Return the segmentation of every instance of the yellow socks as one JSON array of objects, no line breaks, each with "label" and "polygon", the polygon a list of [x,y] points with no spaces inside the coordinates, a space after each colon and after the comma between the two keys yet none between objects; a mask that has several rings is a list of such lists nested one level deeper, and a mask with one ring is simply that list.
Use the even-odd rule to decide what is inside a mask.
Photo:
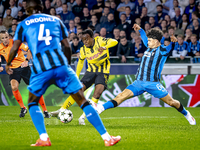
[{"label": "yellow socks", "polygon": [[67,109],[76,102],[75,101],[70,95],[65,101],[61,108],[66,109]]}]

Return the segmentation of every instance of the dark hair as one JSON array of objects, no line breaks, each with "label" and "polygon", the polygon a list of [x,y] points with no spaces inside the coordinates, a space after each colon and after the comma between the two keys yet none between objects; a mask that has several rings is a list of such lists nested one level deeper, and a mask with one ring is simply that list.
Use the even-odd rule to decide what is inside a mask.
[{"label": "dark hair", "polygon": [[170,26],[169,25],[168,30],[173,29],[173,30],[176,29],[172,26]]},{"label": "dark hair", "polygon": [[4,29],[0,31],[0,34],[4,34],[9,32],[5,29]]},{"label": "dark hair", "polygon": [[92,39],[93,37],[93,31],[89,29],[85,29],[87,30],[82,31],[81,35],[82,33],[82,35],[89,34]]},{"label": "dark hair", "polygon": [[41,0],[27,0],[27,11],[29,15],[32,15],[35,10],[35,13],[42,12],[43,10],[43,6],[41,2]]},{"label": "dark hair", "polygon": [[172,42],[170,40],[170,38],[165,38],[164,41]]},{"label": "dark hair", "polygon": [[12,26],[15,25],[17,26],[17,24],[12,24]]},{"label": "dark hair", "polygon": [[67,5],[67,7],[68,7],[67,3],[63,3],[62,5]]},{"label": "dark hair", "polygon": [[147,32],[147,37],[149,38],[156,39],[160,42],[163,36],[163,32],[159,29],[157,28],[153,28],[148,31]]},{"label": "dark hair", "polygon": [[198,17],[199,17],[199,15],[197,11],[195,11],[191,13],[193,14]]},{"label": "dark hair", "polygon": [[160,7],[163,9],[163,6],[160,4],[156,6],[157,7],[155,8]]},{"label": "dark hair", "polygon": [[122,13],[120,17],[123,15],[126,17],[126,14]]},{"label": "dark hair", "polygon": [[79,42],[79,40],[78,36],[75,36],[74,35],[73,40],[77,39]]},{"label": "dark hair", "polygon": [[105,6],[104,9],[106,8],[111,9],[109,7]]},{"label": "dark hair", "polygon": [[18,20],[15,18],[11,19],[14,20]]},{"label": "dark hair", "polygon": [[94,32],[95,31],[95,27],[92,25],[88,25],[88,29],[89,28]]},{"label": "dark hair", "polygon": [[129,8],[131,10],[130,6],[126,6],[125,8]]},{"label": "dark hair", "polygon": [[168,32],[169,31],[165,30],[164,29],[163,34],[168,33]]},{"label": "dark hair", "polygon": [[122,36],[121,35],[120,40],[126,38],[126,36]]},{"label": "dark hair", "polygon": [[162,20],[161,23],[164,21],[165,21],[167,25],[167,20]]}]

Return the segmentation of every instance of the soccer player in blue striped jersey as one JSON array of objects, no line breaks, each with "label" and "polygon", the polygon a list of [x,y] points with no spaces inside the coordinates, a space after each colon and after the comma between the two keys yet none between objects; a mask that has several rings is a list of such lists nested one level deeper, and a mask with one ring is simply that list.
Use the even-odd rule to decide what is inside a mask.
[{"label": "soccer player in blue striped jersey", "polygon": [[162,38],[163,34],[161,30],[156,28],[152,28],[152,29],[148,31],[147,36],[144,30],[138,25],[134,24],[133,28],[140,33],[142,39],[144,44],[147,48],[141,61],[138,71],[137,70],[136,80],[130,85],[121,93],[116,96],[113,100],[109,101],[102,105],[99,104],[97,108],[98,113],[100,113],[107,109],[111,108],[116,107],[124,101],[129,98],[133,96],[137,96],[145,92],[145,91],[151,94],[155,97],[161,99],[162,101],[175,108],[181,113],[184,115],[191,125],[195,125],[196,123],[195,119],[193,118],[189,112],[184,108],[180,102],[172,98],[165,89],[160,82],[161,71],[162,71],[165,62],[171,49],[172,42],[176,42],[178,40],[173,36],[171,36],[171,41],[172,41],[170,45],[166,46],[161,45],[160,41]]},{"label": "soccer player in blue striped jersey", "polygon": [[[68,35],[67,30],[61,20],[55,17],[49,15],[41,14],[43,8],[40,0],[27,0],[27,10],[29,17],[22,21],[17,27],[14,38],[14,43],[9,55],[8,61],[6,66],[6,70],[9,75],[13,72],[10,68],[12,61],[16,55],[19,47],[23,41],[27,42],[29,47],[32,54],[33,59],[32,74],[31,73],[30,83],[28,87],[29,91],[29,98],[28,100],[29,112],[33,122],[40,136],[36,143],[30,146],[51,146],[51,143],[45,128],[43,116],[39,107],[38,102],[40,98],[45,92],[48,87],[52,84],[54,84],[63,90],[63,93],[71,94],[72,97],[76,102],[83,110],[89,122],[94,126],[101,136],[104,141],[105,146],[111,146],[117,143],[121,138],[120,136],[114,137],[109,135],[104,126],[98,114],[92,106],[86,100],[83,93],[82,89],[82,85],[75,73],[70,66],[71,58],[71,50],[67,38]],[[64,45],[65,49],[65,53],[62,52],[60,42]]]}]

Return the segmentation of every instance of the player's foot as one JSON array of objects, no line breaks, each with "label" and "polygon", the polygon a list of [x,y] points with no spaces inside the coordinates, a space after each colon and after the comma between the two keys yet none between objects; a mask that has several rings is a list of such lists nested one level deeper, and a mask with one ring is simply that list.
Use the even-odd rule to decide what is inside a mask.
[{"label": "player's foot", "polygon": [[85,118],[82,114],[78,120],[79,121],[79,125],[85,125]]},{"label": "player's foot", "polygon": [[31,144],[31,146],[51,146],[51,143],[49,138],[47,138],[47,141],[43,141],[40,139],[37,140],[35,144]]},{"label": "player's foot", "polygon": [[191,125],[196,125],[196,122],[194,118],[187,109],[187,115],[185,117]]},{"label": "player's foot", "polygon": [[115,136],[117,137],[111,136],[111,140],[110,141],[104,140],[105,146],[112,146],[119,142],[121,140],[121,136]]},{"label": "player's foot", "polygon": [[50,118],[50,113],[49,115],[48,111],[44,111],[43,114],[44,114],[44,118]]},{"label": "player's foot", "polygon": [[65,109],[61,108],[56,111],[50,112],[50,115],[53,117],[57,117],[60,111]]},{"label": "player's foot", "polygon": [[105,110],[102,104],[98,104],[96,108],[95,108],[98,113],[99,114],[100,114]]},{"label": "player's foot", "polygon": [[28,112],[27,111],[26,107],[22,107],[24,108],[21,108],[21,111],[19,115],[20,118],[26,116],[24,115]]},{"label": "player's foot", "polygon": [[101,110],[98,110],[98,106],[97,103],[93,102],[92,100],[88,99],[88,101],[97,112],[99,114],[102,112],[98,112]]}]

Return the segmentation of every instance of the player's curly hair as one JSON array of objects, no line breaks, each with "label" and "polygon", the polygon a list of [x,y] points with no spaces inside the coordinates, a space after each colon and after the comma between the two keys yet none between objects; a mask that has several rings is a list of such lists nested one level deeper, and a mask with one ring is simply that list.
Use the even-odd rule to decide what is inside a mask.
[{"label": "player's curly hair", "polygon": [[91,29],[87,29],[81,32],[82,35],[87,34],[89,34],[92,39],[94,35],[92,30]]},{"label": "player's curly hair", "polygon": [[147,37],[149,38],[156,39],[160,42],[163,36],[163,32],[159,29],[157,28],[154,28],[150,29],[147,33]]},{"label": "player's curly hair", "polygon": [[43,6],[41,2],[41,0],[27,0],[27,9],[26,10],[29,15],[30,15],[44,11],[43,10]]}]

